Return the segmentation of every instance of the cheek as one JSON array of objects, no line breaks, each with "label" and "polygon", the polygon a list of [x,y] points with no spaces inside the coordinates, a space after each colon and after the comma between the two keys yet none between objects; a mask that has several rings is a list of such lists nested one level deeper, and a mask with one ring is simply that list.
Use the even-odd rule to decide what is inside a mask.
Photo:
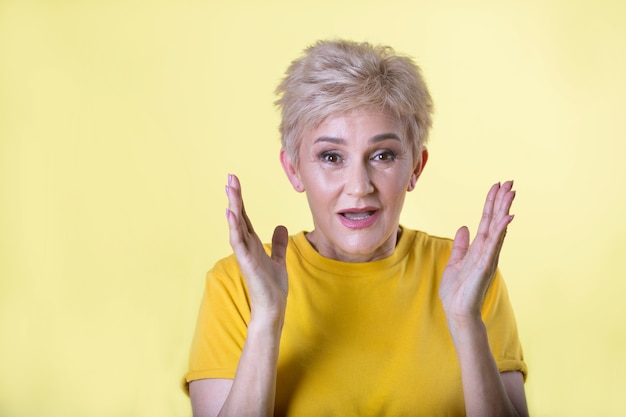
[{"label": "cheek", "polygon": [[313,196],[319,201],[332,199],[332,197],[340,187],[339,186],[340,182],[331,175],[328,175],[322,171],[314,173],[310,173],[303,178],[303,182],[305,187],[305,191],[311,196]]},{"label": "cheek", "polygon": [[407,187],[409,186],[411,177],[410,173],[405,169],[395,171],[383,171],[378,173],[375,178],[375,182],[380,185],[379,188],[381,190],[386,190],[396,192],[400,190],[406,191]]},{"label": "cheek", "polygon": [[342,183],[341,171],[339,170],[325,169],[319,168],[317,169],[309,169],[303,177],[309,187],[317,189],[329,190],[337,187]]},{"label": "cheek", "polygon": [[382,198],[387,201],[387,204],[402,205],[404,201],[406,193],[410,183],[410,176],[408,175],[393,175],[382,178],[380,180],[376,185]]},{"label": "cheek", "polygon": [[388,188],[383,197],[387,204],[394,207],[399,210],[400,210],[403,204],[405,198],[406,188],[401,188],[396,186],[394,189]]}]

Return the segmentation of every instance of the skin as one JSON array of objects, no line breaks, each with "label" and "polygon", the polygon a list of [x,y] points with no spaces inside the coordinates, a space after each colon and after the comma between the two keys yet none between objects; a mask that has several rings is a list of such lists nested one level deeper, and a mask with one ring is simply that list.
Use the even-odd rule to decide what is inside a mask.
[{"label": "skin", "polygon": [[[362,262],[385,258],[393,253],[399,231],[399,218],[406,192],[413,190],[428,158],[425,147],[414,162],[407,139],[403,137],[401,126],[392,118],[381,112],[360,110],[330,118],[304,136],[300,149],[300,165],[296,166],[285,152],[281,150],[281,163],[295,191],[307,193],[315,227],[306,237],[323,256],[343,261]],[[493,184],[487,196],[477,234],[471,243],[468,229],[464,226],[457,231],[451,256],[443,275],[439,293],[461,369],[467,416],[528,416],[522,374],[518,372],[499,373],[488,344],[487,334],[480,312],[485,294],[494,276],[507,227],[514,217],[508,213],[515,196],[512,180],[501,184]],[[190,394],[194,416],[273,416],[278,353],[288,291],[285,255],[288,238],[287,231],[282,225],[274,229],[272,254],[268,257],[246,214],[239,180],[230,174],[226,190],[229,204],[226,212],[230,233],[230,242],[250,291],[252,313],[246,341],[234,380],[207,379],[190,382]]]},{"label": "skin", "polygon": [[[418,160],[413,162],[412,152],[408,141],[402,137],[402,126],[393,118],[382,113],[370,111],[359,111],[328,119],[304,135],[300,149],[299,167],[294,166],[286,152],[281,152],[281,163],[295,190],[306,192],[314,223],[314,230],[307,235],[308,239],[321,254],[328,258],[350,262],[367,262],[390,256],[395,249],[401,212],[406,192],[413,189],[428,158],[427,149],[423,149]],[[346,212],[357,212],[368,207],[367,213],[378,218],[370,227],[359,227],[358,223],[346,227]]]}]

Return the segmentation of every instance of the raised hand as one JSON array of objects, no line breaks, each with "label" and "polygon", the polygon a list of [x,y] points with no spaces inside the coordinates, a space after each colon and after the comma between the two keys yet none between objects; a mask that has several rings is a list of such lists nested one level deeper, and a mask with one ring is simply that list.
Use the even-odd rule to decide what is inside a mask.
[{"label": "raised hand", "polygon": [[492,186],[488,193],[476,237],[469,245],[469,230],[464,226],[457,231],[454,241],[451,255],[443,275],[439,290],[439,295],[443,305],[449,325],[454,327],[461,326],[471,321],[479,320],[484,297],[494,277],[507,228],[513,217],[509,211],[515,196],[512,180],[500,185],[499,183]]},{"label": "raised hand", "polygon": [[229,175],[226,190],[228,198],[228,208],[226,212],[230,234],[230,243],[239,264],[240,269],[246,281],[251,299],[252,317],[261,317],[272,320],[282,320],[285,312],[288,289],[288,282],[285,261],[286,250],[288,241],[288,232],[284,226],[277,226],[273,232],[271,256],[268,256],[245,211],[239,179],[233,175]]}]

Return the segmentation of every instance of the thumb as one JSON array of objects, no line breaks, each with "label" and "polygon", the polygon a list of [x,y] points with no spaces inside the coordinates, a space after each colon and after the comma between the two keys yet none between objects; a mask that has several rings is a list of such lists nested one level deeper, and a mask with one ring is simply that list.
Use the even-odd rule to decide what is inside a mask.
[{"label": "thumb", "polygon": [[277,226],[274,231],[272,239],[272,249],[271,258],[274,260],[283,264],[285,263],[287,245],[288,243],[288,232],[285,226]]},{"label": "thumb", "polygon": [[454,264],[459,262],[463,260],[468,250],[469,244],[469,229],[465,226],[463,226],[457,230],[454,240],[452,251],[449,259],[448,264]]}]

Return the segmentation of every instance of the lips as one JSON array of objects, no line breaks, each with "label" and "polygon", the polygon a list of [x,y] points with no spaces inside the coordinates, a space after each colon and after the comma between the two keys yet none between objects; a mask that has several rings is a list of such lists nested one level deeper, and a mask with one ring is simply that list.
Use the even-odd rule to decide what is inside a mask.
[{"label": "lips", "polygon": [[376,208],[369,208],[357,209],[350,209],[339,212],[339,220],[342,224],[344,226],[351,229],[360,229],[372,226],[378,218],[380,212]]}]

